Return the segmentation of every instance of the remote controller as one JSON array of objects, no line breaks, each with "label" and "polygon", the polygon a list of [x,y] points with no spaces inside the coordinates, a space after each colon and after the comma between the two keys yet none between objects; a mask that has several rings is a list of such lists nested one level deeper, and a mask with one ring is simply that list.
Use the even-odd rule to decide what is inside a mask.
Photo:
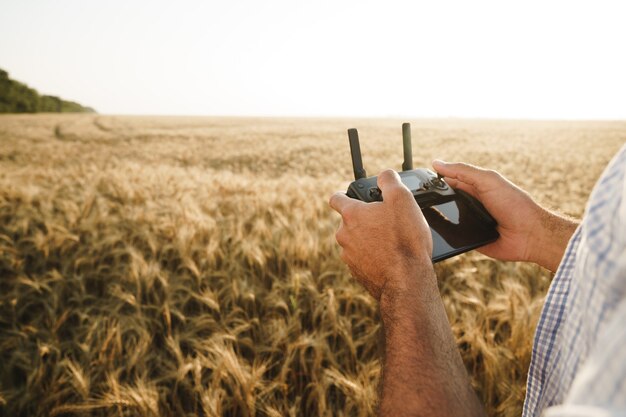
[{"label": "remote controller", "polygon": [[[405,122],[402,126],[403,137],[404,159],[402,170],[398,173],[402,182],[412,193],[430,227],[433,244],[432,261],[437,262],[477,248],[499,239],[496,221],[479,201],[467,193],[459,189],[453,189],[438,175],[427,168],[413,169],[410,124]],[[352,162],[355,179],[349,186],[347,193],[349,197],[368,202],[383,201],[383,195],[377,185],[377,177],[368,177],[363,166],[357,129],[348,129]]]},{"label": "remote controller", "polygon": [[[425,208],[454,200],[457,194],[443,179],[432,171],[424,168],[413,169],[411,134],[409,122],[402,125],[404,160],[402,167],[402,171],[398,172],[401,180],[413,194],[416,201],[421,208]],[[377,185],[377,176],[368,177],[363,166],[360,148],[358,132],[353,128],[348,130],[349,141],[355,180],[350,185],[347,192],[347,196],[366,202],[383,201],[383,195]]]}]

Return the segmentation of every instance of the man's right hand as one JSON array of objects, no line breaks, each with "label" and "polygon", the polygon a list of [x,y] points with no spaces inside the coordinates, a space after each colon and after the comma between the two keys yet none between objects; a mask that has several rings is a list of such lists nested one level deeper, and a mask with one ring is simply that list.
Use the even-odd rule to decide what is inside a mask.
[{"label": "man's right hand", "polygon": [[497,259],[511,261],[529,261],[534,262],[554,272],[558,267],[568,242],[577,226],[577,223],[550,212],[541,207],[524,191],[506,179],[497,172],[462,163],[448,163],[441,161],[433,161],[433,167],[451,187],[461,189],[479,200],[497,221],[500,238],[496,241],[478,249],[481,253]]}]

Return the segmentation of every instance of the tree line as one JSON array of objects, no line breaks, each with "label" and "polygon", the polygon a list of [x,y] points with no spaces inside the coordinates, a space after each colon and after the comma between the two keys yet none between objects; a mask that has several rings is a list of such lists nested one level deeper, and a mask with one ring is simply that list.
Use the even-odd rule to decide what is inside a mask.
[{"label": "tree line", "polygon": [[92,108],[83,106],[78,103],[64,100],[55,96],[45,95],[41,95],[34,89],[18,81],[10,79],[7,71],[0,69],[0,113],[25,113],[48,112],[68,113],[75,112],[96,112]]}]

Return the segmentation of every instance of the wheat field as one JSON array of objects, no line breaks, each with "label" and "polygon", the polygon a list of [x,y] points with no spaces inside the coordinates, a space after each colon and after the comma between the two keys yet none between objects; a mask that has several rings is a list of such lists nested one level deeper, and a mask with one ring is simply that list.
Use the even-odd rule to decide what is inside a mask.
[{"label": "wheat field", "polygon": [[[0,115],[0,416],[374,416],[381,365],[380,324],[376,304],[351,277],[342,262],[333,236],[340,219],[326,204],[331,192],[346,189],[352,174],[345,129],[359,127],[365,166],[371,176],[388,167],[399,169],[402,157],[400,125],[403,120],[168,117],[132,117],[89,115]],[[540,203],[579,218],[594,183],[613,154],[626,140],[626,122],[559,122],[412,120],[415,166],[429,167],[431,159],[461,160],[495,169],[529,191]],[[552,276],[547,271],[530,264],[497,262],[474,252],[435,265],[449,319],[474,386],[491,416],[516,416],[520,414],[534,328]]]}]

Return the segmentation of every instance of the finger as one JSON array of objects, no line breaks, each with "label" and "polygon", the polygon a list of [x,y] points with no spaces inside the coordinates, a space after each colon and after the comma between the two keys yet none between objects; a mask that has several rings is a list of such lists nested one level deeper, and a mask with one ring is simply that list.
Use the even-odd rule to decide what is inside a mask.
[{"label": "finger", "polygon": [[498,249],[501,243],[498,238],[496,241],[486,245],[479,248],[477,248],[477,251],[487,256],[494,258],[498,258],[501,256]]},{"label": "finger", "polygon": [[451,187],[454,189],[459,189],[466,192],[476,199],[480,199],[478,193],[475,187],[469,184],[460,181],[454,178],[444,177],[444,181]]},{"label": "finger", "polygon": [[440,174],[446,177],[452,178],[475,187],[478,192],[486,188],[490,188],[502,180],[502,177],[494,171],[489,170],[469,164],[463,163],[450,163],[439,160],[435,160],[432,164],[434,169]]},{"label": "finger", "polygon": [[401,190],[405,190],[408,191],[408,189],[401,181],[399,174],[395,171],[389,169],[383,171],[378,175],[377,179],[377,183],[383,195],[389,196]]},{"label": "finger", "polygon": [[434,169],[440,174],[446,177],[449,177],[473,185],[477,182],[482,173],[487,171],[483,169],[466,163],[452,163],[439,160],[434,160],[432,164]]},{"label": "finger", "polygon": [[359,202],[351,198],[341,192],[336,192],[330,197],[329,201],[329,205],[336,211],[341,215],[345,209],[350,206]]}]

